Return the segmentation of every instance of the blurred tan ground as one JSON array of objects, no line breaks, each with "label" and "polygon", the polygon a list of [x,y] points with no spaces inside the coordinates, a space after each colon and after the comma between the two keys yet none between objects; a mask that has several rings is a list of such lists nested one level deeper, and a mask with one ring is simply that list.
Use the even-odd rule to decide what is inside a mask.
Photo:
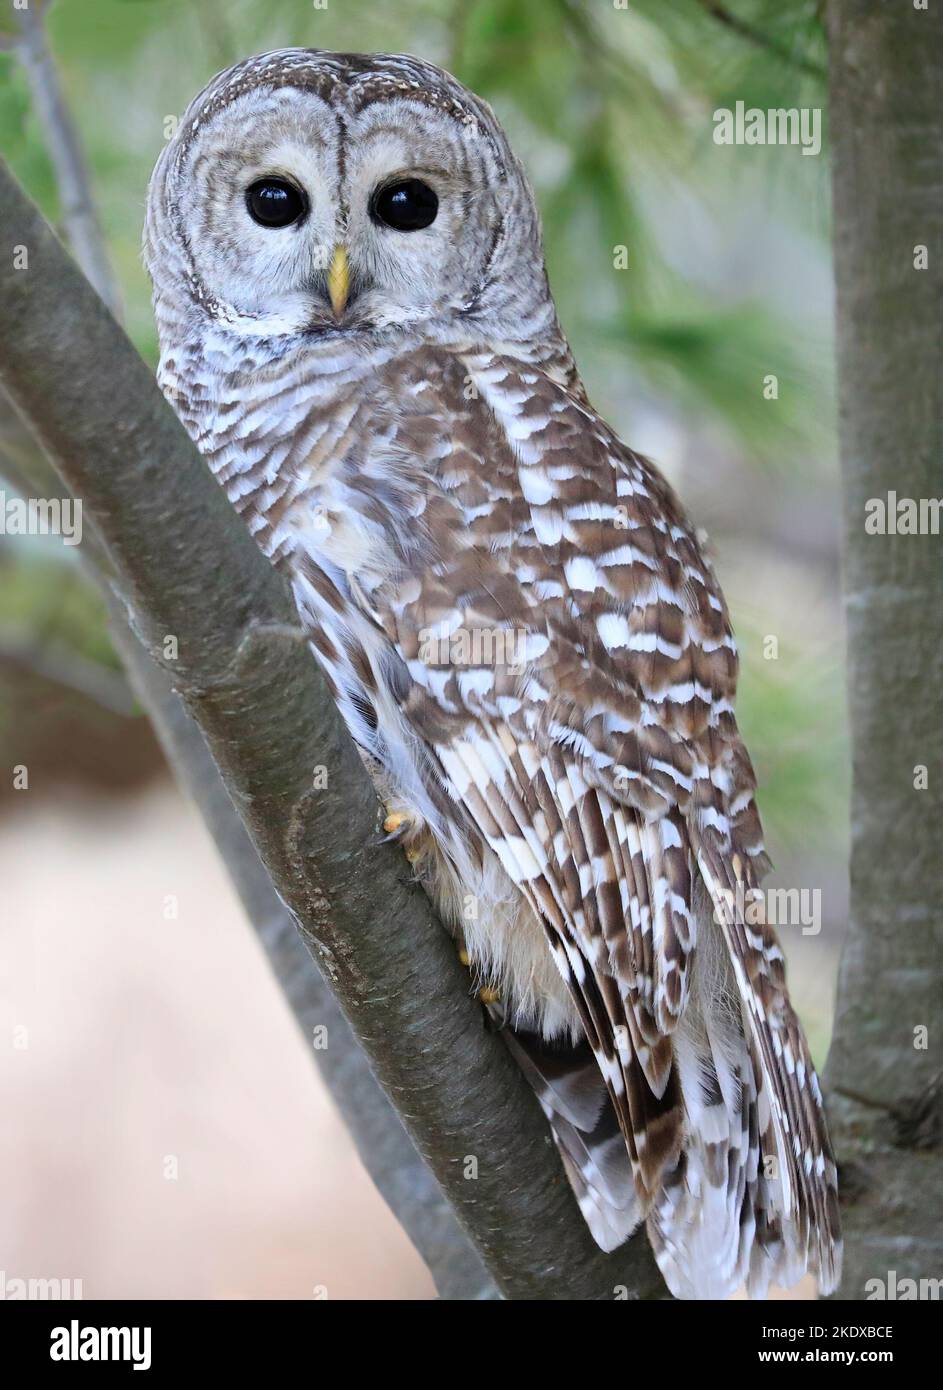
[{"label": "blurred tan ground", "polygon": [[[330,1298],[427,1298],[434,1292],[424,1268],[362,1169],[195,814],[165,782],[138,797],[46,800],[26,791],[8,802],[0,829],[0,1264],[7,1277],[82,1278],[85,1298],[309,1298],[322,1285]],[[178,1159],[178,1180],[163,1176],[167,1154]],[[178,919],[164,919],[166,896],[178,898]]]}]

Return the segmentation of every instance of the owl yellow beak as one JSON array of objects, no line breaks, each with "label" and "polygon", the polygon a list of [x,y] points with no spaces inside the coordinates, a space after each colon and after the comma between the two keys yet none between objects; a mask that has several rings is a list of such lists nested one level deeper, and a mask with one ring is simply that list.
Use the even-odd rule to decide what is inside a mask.
[{"label": "owl yellow beak", "polygon": [[340,318],[348,301],[350,282],[350,272],[347,252],[344,244],[337,244],[334,248],[327,278],[328,289],[331,303],[335,317]]}]

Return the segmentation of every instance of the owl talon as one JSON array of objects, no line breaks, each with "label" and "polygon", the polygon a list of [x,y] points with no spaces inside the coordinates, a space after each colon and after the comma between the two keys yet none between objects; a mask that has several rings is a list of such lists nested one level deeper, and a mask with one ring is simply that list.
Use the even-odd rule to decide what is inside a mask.
[{"label": "owl talon", "polygon": [[383,823],[383,829],[386,834],[390,836],[396,836],[409,822],[409,818],[402,812],[396,811],[388,814]]},{"label": "owl talon", "polygon": [[486,1031],[500,1033],[507,1025],[507,1014],[501,999],[500,992],[492,987],[484,987],[477,992],[477,998],[479,1003],[484,1006],[483,1017]]},{"label": "owl talon", "polygon": [[422,853],[421,836],[417,833],[422,823],[407,811],[395,810],[388,812],[383,822],[383,829],[388,840],[396,840],[403,844],[405,856],[410,864],[415,864]]}]

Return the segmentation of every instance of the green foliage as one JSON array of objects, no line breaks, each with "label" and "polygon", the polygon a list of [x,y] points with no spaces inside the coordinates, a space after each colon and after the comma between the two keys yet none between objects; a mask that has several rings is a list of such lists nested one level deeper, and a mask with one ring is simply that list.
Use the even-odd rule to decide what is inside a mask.
[{"label": "green foliage", "polygon": [[[799,850],[813,826],[827,827],[839,839],[848,795],[848,753],[842,663],[825,644],[806,647],[786,643],[776,663],[752,659],[742,679],[737,706],[738,721],[754,761],[760,783],[763,816],[769,845]],[[757,650],[740,624],[740,644],[743,651]]]}]

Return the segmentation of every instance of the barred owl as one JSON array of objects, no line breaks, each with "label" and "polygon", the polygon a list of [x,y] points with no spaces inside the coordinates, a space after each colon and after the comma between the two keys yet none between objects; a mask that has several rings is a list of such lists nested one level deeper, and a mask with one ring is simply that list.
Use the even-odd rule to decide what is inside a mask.
[{"label": "barred owl", "polygon": [[678,1297],[725,1297],[745,1283],[754,1296],[813,1271],[826,1292],[836,1287],[840,1263],[835,1170],[809,1050],[786,990],[782,952],[758,905],[765,864],[752,767],[734,719],[737,653],[720,588],[676,497],[654,466],[623,443],[591,406],[558,322],[544,267],[538,216],[528,182],[490,108],[444,71],[412,57],[283,50],[252,58],[217,76],[192,102],[150,181],[144,243],[161,343],[160,384],[265,554],[290,577],[299,614],[335,699],[388,807],[387,830],[400,837],[545,1112],[578,1204],[599,1246],[613,1250],[643,1221],[668,1287]]}]

